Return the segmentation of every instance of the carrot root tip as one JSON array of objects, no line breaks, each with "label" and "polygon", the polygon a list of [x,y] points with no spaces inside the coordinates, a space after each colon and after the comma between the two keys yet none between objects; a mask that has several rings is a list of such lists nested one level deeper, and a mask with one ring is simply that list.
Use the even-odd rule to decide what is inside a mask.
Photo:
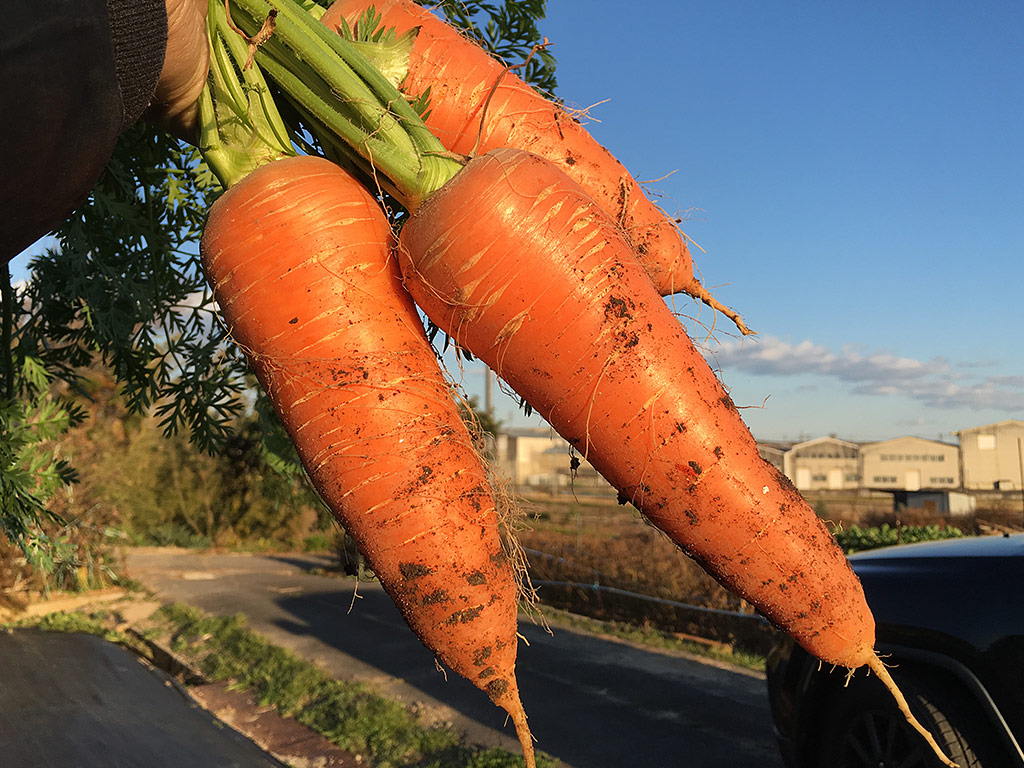
[{"label": "carrot root tip", "polygon": [[893,696],[901,712],[912,727],[922,735],[940,761],[950,768],[959,768],[958,764],[952,761],[943,751],[936,741],[934,737],[917,719],[911,711],[908,702],[877,653],[872,653],[866,664],[878,677]]},{"label": "carrot root tip", "polygon": [[708,290],[704,285],[695,278],[681,288],[682,292],[700,301],[713,310],[718,312],[731,320],[742,335],[755,335],[756,331],[751,330],[745,323],[737,311],[719,302]]},{"label": "carrot root tip", "polygon": [[521,706],[517,709],[508,712],[513,721],[517,736],[520,742],[526,766],[526,768],[536,768],[536,763],[535,752],[533,742],[534,738],[528,726],[525,712]]}]

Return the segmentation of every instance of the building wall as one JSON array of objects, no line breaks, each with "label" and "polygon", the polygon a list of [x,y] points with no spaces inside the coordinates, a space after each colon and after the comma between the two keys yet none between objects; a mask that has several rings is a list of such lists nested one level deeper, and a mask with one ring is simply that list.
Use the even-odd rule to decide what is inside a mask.
[{"label": "building wall", "polygon": [[785,473],[785,454],[787,449],[775,445],[764,443],[758,443],[757,447],[760,456],[774,466],[781,472]]},{"label": "building wall", "polygon": [[860,470],[859,449],[857,444],[831,437],[827,437],[796,444],[785,456],[785,473],[794,483],[798,490],[851,490],[860,488]]},{"label": "building wall", "polygon": [[545,488],[567,487],[571,485],[608,485],[590,464],[577,454],[579,464],[573,477],[569,444],[553,430],[539,428],[511,430],[499,435],[496,442],[497,466],[511,483],[517,486],[529,486]]},{"label": "building wall", "polygon": [[963,473],[963,485],[966,490],[1022,490],[1021,456],[1024,451],[1024,421],[1008,420],[989,425],[959,431]]},{"label": "building wall", "polygon": [[565,441],[552,429],[521,429],[502,433],[497,439],[497,456],[498,466],[510,481],[516,485],[541,484],[542,480],[537,476],[549,471],[543,458],[546,451],[565,445]]},{"label": "building wall", "polygon": [[967,515],[975,511],[977,505],[975,497],[967,494],[953,491],[935,490],[923,490],[919,491],[896,491],[893,496],[897,506],[954,517]]},{"label": "building wall", "polygon": [[960,484],[959,451],[956,445],[909,436],[862,445],[860,449],[862,486],[874,489],[916,491],[922,489],[956,490]]},{"label": "building wall", "polygon": [[[959,445],[907,436],[873,443],[859,444],[829,436],[791,445],[787,443],[758,443],[761,456],[781,469],[801,491],[867,489],[909,491],[923,490],[1020,491],[1023,487],[1021,460],[1024,453],[1024,421],[1008,420],[994,424],[958,431]],[[518,486],[558,487],[606,484],[582,457],[575,479],[571,476],[569,444],[549,428],[508,429],[495,440],[496,464],[510,482]]]}]

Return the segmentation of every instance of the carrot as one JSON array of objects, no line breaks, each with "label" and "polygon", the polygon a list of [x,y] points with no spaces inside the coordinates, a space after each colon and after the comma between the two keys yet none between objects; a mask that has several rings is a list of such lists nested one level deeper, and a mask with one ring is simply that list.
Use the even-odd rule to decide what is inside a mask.
[{"label": "carrot", "polygon": [[470,156],[504,146],[524,149],[546,157],[577,181],[619,224],[659,292],[664,296],[682,291],[730,317],[744,334],[751,333],[736,312],[720,304],[694,276],[691,254],[675,220],[652,202],[622,164],[561,106],[541,95],[470,39],[411,0],[335,0],[320,20],[335,29],[343,22],[352,28],[369,7],[384,18],[381,24],[400,35],[418,26],[402,90],[415,97],[429,90],[429,111],[423,120],[449,151]]},{"label": "carrot", "polygon": [[[874,651],[874,622],[859,582],[828,530],[786,478],[758,455],[755,442],[725,390],[646,277],[615,221],[591,201],[585,191],[546,159],[519,150],[499,149],[474,159],[414,214],[402,229],[399,243],[400,263],[407,288],[427,315],[457,342],[492,367],[654,524],[715,576],[824,662],[852,669],[867,665],[895,687]],[[935,741],[917,724],[937,752]]]},{"label": "carrot", "polygon": [[[941,756],[933,738],[917,723],[874,650],[874,623],[859,583],[831,535],[785,478],[763,460],[730,399],[648,278],[619,222],[549,160],[517,149],[498,149],[460,164],[440,144],[390,82],[340,37],[288,0],[276,0],[277,28],[255,59],[297,103],[320,141],[340,138],[363,167],[383,179],[409,211],[399,242],[399,260],[406,286],[435,323],[500,374],[635,505],[716,576],[822,660],[854,669],[867,664],[890,687],[908,718]],[[248,35],[258,31],[266,0],[236,0]],[[359,111],[358,120],[339,113],[336,96],[345,112]]]},{"label": "carrot", "polygon": [[493,494],[485,471],[441,373],[411,299],[402,287],[390,249],[393,239],[381,206],[349,173],[321,158],[297,157],[264,164],[228,190],[212,208],[201,244],[202,259],[226,325],[245,353],[295,445],[314,486],[360,548],[377,577],[418,637],[442,662],[482,690],[512,717],[529,765],[533,766],[533,748],[515,677],[517,589],[511,565],[502,549]]},{"label": "carrot", "polygon": [[[394,238],[379,202],[348,172],[322,158],[296,157],[291,134],[281,117],[260,68],[252,66],[260,47],[288,34],[294,19],[309,19],[299,7],[262,8],[244,17],[246,33],[232,21],[222,0],[209,0],[208,29],[211,48],[211,76],[199,104],[202,154],[228,191],[212,207],[201,243],[201,257],[225,323],[245,354],[291,438],[314,487],[359,546],[383,586],[419,638],[444,663],[482,690],[513,719],[529,767],[534,765],[533,747],[515,676],[517,645],[517,587],[512,565],[503,552],[492,488],[438,365],[412,301],[402,287],[391,247]],[[378,118],[387,112],[366,103],[365,115]],[[373,131],[393,140],[377,119]],[[334,39],[321,24],[308,22]]]}]

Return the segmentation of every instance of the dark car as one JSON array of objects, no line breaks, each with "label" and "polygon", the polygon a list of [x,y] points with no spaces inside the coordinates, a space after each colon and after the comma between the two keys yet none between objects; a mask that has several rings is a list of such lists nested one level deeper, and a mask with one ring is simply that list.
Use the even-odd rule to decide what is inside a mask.
[{"label": "dark car", "polygon": [[[877,623],[877,647],[923,725],[931,731],[949,756],[963,768],[1024,768],[1024,534],[971,537],[885,548],[851,555],[850,562],[860,578]],[[929,768],[940,765],[920,735],[912,730],[876,679],[861,669],[847,682],[847,670],[825,668],[786,637],[776,643],[769,654],[767,668],[768,690],[778,740],[785,762],[792,768]]]}]

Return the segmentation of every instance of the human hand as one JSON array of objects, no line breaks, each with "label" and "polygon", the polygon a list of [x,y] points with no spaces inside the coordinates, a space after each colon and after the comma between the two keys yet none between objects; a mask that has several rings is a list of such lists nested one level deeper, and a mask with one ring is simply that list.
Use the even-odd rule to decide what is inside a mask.
[{"label": "human hand", "polygon": [[184,140],[195,143],[198,129],[198,99],[206,83],[209,69],[209,48],[206,30],[207,0],[166,0],[168,27],[167,47],[163,67],[152,102],[144,115],[145,119]]}]

